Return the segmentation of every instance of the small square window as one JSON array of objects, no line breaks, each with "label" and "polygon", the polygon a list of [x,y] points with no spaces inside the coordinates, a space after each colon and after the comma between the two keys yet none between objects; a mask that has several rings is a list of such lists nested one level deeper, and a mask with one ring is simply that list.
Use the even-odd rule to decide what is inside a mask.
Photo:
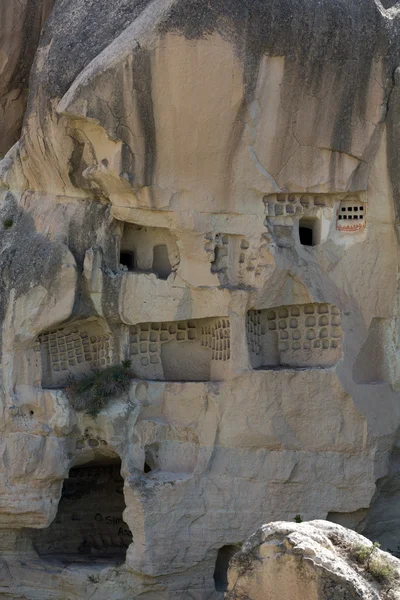
[{"label": "small square window", "polygon": [[358,207],[354,207],[354,211],[357,212],[358,212]]},{"label": "small square window", "polygon": [[345,212],[347,210],[345,209],[347,208],[343,207],[341,208],[342,212]]},{"label": "small square window", "polygon": [[362,206],[360,206],[360,211],[363,211],[364,209],[364,207]]},{"label": "small square window", "polygon": [[353,209],[353,207],[348,207],[348,211],[351,212]]}]

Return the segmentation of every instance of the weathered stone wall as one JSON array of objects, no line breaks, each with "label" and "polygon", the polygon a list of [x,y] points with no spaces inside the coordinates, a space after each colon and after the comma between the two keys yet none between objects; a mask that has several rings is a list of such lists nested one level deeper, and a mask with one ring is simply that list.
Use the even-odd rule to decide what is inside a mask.
[{"label": "weathered stone wall", "polygon": [[[263,521],[328,518],[365,531],[391,549],[400,531],[396,499],[400,376],[398,326],[398,83],[400,10],[375,0],[284,0],[188,2],[184,0],[116,1],[57,0],[44,28],[31,71],[28,103],[20,139],[0,163],[0,317],[1,321],[0,500],[0,597],[36,600],[65,598],[123,600],[127,598],[216,600],[223,597],[223,578],[214,581],[214,571]],[[67,390],[69,377],[130,360],[134,373],[129,391],[114,400],[95,418],[74,410]],[[97,475],[90,478],[65,511],[67,489],[78,468],[103,470],[120,463],[123,491],[107,510],[102,495],[96,508]],[[98,513],[117,519],[133,538],[126,551],[128,533],[96,529]],[[385,504],[390,503],[390,534],[385,519]],[[94,523],[92,533],[76,523]]]}]

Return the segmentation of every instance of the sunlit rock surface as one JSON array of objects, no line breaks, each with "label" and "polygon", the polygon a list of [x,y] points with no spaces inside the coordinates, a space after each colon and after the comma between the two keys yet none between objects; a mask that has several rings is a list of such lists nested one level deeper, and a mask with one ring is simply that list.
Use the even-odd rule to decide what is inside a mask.
[{"label": "sunlit rock surface", "polygon": [[361,598],[365,600],[394,599],[400,597],[399,577],[400,573],[400,561],[391,555],[373,546],[371,541],[341,526],[323,521],[312,521],[308,523],[298,524],[279,522],[263,526],[245,542],[241,550],[233,555],[228,572],[229,590],[225,596],[226,600],[255,600],[293,598],[300,600],[319,600],[342,599],[354,600]]},{"label": "sunlit rock surface", "polygon": [[[400,400],[397,225],[400,207],[400,29],[400,9],[378,0],[211,0],[207,3],[184,0],[61,0],[51,3],[0,2],[0,113],[0,277],[0,394],[0,598],[27,600],[81,599],[214,600],[224,598],[219,565],[264,522],[295,519],[328,519],[364,533],[394,551],[400,536],[398,459]],[[66,389],[73,379],[129,360],[133,373],[129,391],[113,399],[95,419],[75,409]]]}]

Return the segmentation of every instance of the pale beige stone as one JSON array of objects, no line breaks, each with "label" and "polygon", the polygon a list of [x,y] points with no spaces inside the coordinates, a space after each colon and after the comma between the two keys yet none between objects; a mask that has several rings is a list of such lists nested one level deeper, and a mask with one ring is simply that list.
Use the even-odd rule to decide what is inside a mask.
[{"label": "pale beige stone", "polygon": [[[225,596],[226,600],[261,600],[265,598],[276,600],[291,598],[301,600],[321,600],[331,598],[360,598],[374,600],[400,597],[399,578],[400,561],[389,554],[373,548],[371,541],[340,526],[322,521],[312,521],[308,523],[296,524],[281,522],[265,525],[255,533],[231,559],[229,573],[229,589]],[[384,567],[388,566],[391,571],[387,580],[373,574],[374,560]],[[370,562],[357,560],[356,555],[360,551],[372,551]]]},{"label": "pale beige stone", "polygon": [[[332,530],[352,541],[359,537],[327,523],[294,525],[294,516],[343,522],[394,550],[399,536],[397,447],[400,418],[400,385],[398,251],[398,168],[399,10],[376,0],[357,2],[279,2],[155,0],[147,2],[88,3],[84,0],[56,3],[34,58],[28,107],[19,141],[15,135],[22,111],[20,84],[8,86],[23,39],[22,13],[33,3],[22,0],[14,10],[0,0],[0,35],[5,27],[10,51],[0,42],[0,71],[7,86],[0,88],[0,152],[8,152],[0,164],[0,597],[27,600],[129,600],[221,600],[226,589],[214,574],[261,523],[284,520],[289,523],[268,529],[274,541],[262,543],[263,564],[283,562],[283,569],[261,571],[254,593],[263,598],[273,580],[272,598],[320,598],[315,566],[303,567],[308,580],[297,578],[298,555],[311,551],[337,573],[347,560],[327,540]],[[113,396],[95,418],[74,408],[71,380],[124,362],[132,371],[128,389]],[[378,593],[348,562],[344,581],[352,577],[366,599]],[[289,540],[281,558],[276,554],[277,539]]]}]

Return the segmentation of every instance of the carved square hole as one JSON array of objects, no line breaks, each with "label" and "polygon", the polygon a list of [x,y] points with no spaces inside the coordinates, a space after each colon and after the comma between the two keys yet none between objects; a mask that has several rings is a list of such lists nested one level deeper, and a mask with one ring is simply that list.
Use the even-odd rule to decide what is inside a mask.
[{"label": "carved square hole", "polygon": [[318,218],[312,218],[306,217],[299,220],[299,236],[301,245],[310,246],[314,246],[320,244],[320,236],[321,232],[320,221]]},{"label": "carved square hole", "polygon": [[135,253],[132,249],[132,251],[121,251],[120,256],[120,264],[124,266],[125,267],[127,267],[128,271],[134,271],[136,267],[136,258]]}]

